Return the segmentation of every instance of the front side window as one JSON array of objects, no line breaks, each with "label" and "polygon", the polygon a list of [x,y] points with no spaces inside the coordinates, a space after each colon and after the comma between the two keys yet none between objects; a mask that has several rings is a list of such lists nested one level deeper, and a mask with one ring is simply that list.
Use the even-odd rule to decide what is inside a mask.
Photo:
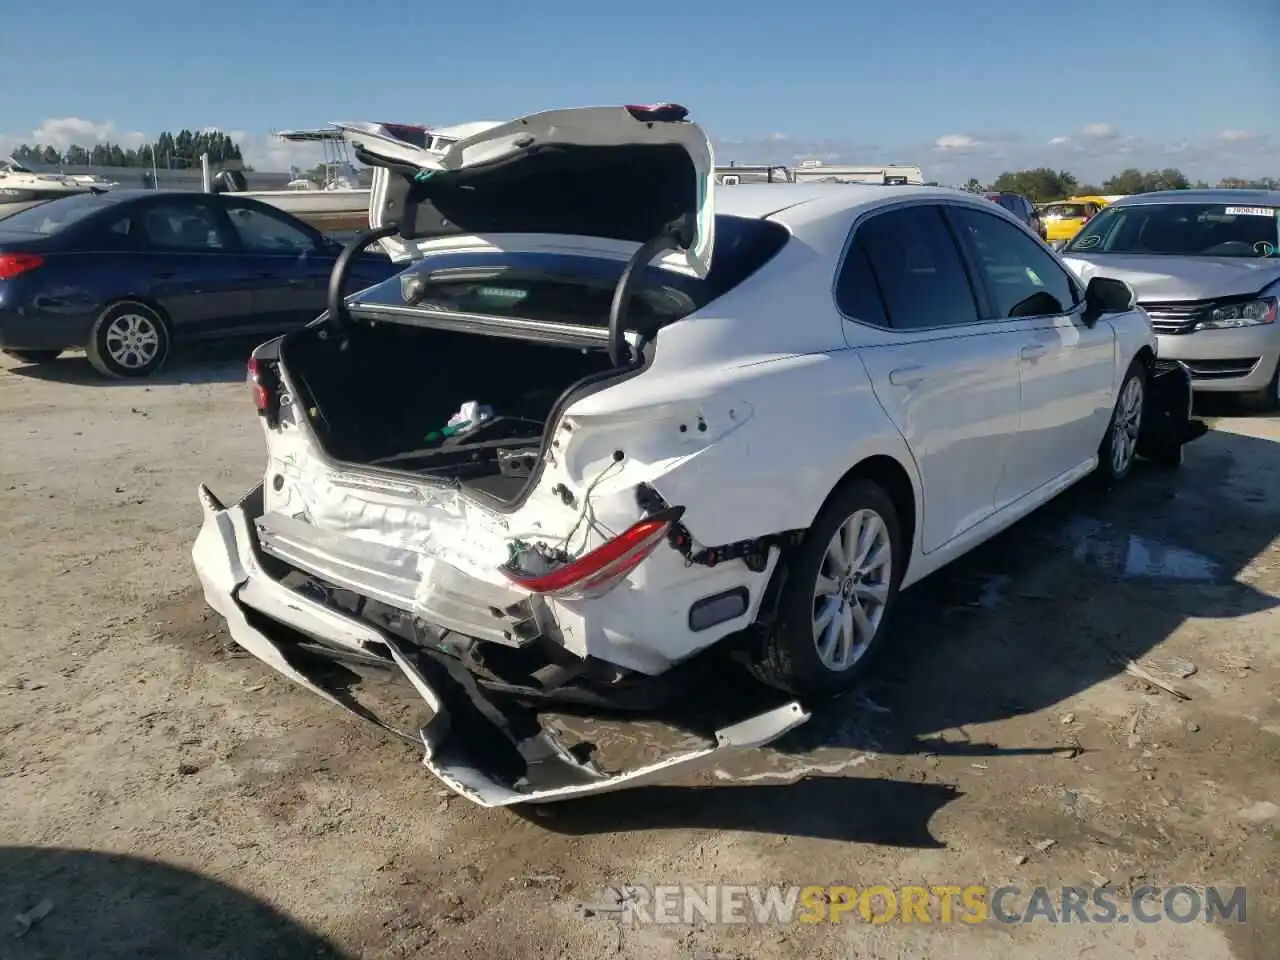
[{"label": "front side window", "polygon": [[1280,257],[1280,206],[1242,203],[1210,203],[1168,202],[1107,207],[1089,222],[1066,248],[1064,252],[1210,257]]},{"label": "front side window", "polygon": [[949,213],[962,239],[973,252],[991,301],[991,320],[1064,314],[1078,303],[1078,291],[1067,273],[1043,247],[1015,226],[981,211],[954,206]]},{"label": "front side window", "polygon": [[979,318],[976,303],[966,270],[950,229],[938,206],[918,205],[873,215],[856,228],[856,238],[866,252],[871,272],[882,295],[884,311],[890,326],[903,330],[943,327],[976,322]]},{"label": "front side window", "polygon": [[244,249],[256,253],[273,253],[294,254],[316,250],[316,242],[310,234],[284,219],[269,212],[245,205],[229,204],[227,211],[236,232]]}]

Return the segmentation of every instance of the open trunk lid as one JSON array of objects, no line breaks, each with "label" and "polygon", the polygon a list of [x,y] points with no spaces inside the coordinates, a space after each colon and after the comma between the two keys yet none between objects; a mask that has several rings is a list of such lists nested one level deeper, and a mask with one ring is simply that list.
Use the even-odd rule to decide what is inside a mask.
[{"label": "open trunk lid", "polygon": [[400,233],[382,242],[394,260],[409,260],[445,253],[479,250],[571,253],[625,260],[675,221],[690,226],[687,247],[662,254],[653,264],[695,277],[706,278],[714,246],[714,155],[708,136],[699,126],[686,120],[684,107],[665,105],[592,107],[546,111],[507,122],[482,122],[435,130],[402,125],[355,122],[339,122],[360,161],[376,167],[368,214],[372,229],[398,224]]}]

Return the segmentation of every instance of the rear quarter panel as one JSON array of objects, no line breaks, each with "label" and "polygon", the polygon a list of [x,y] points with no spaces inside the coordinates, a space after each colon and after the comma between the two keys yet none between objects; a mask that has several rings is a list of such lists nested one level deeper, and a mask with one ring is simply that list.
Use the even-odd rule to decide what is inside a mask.
[{"label": "rear quarter panel", "polygon": [[145,274],[128,256],[110,253],[51,250],[45,253],[44,265],[9,284],[5,294],[5,309],[16,315],[16,323],[51,346],[71,347],[85,345],[92,322],[107,303],[129,296],[145,297],[148,292]]},{"label": "rear quarter panel", "polygon": [[[831,293],[834,254],[792,240],[777,259],[751,280],[695,315],[660,331],[652,364],[643,374],[573,404],[565,416],[578,424],[566,468],[586,475],[616,448],[635,455],[634,478],[649,482],[671,503],[687,507],[685,521],[695,539],[707,546],[808,527],[831,492],[851,468],[871,455],[889,455],[911,476],[919,504],[919,484],[907,445],[877,401],[858,353],[846,345]],[[843,229],[832,240],[843,241]]]}]

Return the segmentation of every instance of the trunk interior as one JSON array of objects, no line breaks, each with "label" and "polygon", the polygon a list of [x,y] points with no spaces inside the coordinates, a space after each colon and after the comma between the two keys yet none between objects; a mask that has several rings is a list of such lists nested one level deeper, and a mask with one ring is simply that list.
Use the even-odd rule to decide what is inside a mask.
[{"label": "trunk interior", "polygon": [[[354,322],[348,347],[339,350],[337,338],[321,339],[315,327],[287,337],[281,346],[281,360],[299,394],[298,408],[311,411],[311,423],[327,456],[344,462],[454,479],[499,501],[511,502],[521,495],[536,465],[546,422],[562,393],[586,377],[605,381],[614,370],[606,352],[391,323]],[[455,435],[442,435],[451,417],[468,401],[492,408],[492,419]]]}]

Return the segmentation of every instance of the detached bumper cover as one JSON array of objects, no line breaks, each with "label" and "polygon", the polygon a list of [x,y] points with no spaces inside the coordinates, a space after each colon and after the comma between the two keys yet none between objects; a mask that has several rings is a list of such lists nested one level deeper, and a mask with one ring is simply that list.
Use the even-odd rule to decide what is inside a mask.
[{"label": "detached bumper cover", "polygon": [[[286,677],[323,698],[402,737],[421,740],[426,767],[454,791],[485,807],[566,800],[646,784],[704,767],[721,758],[723,751],[761,747],[806,722],[810,715],[798,702],[790,702],[716,731],[711,744],[612,776],[574,755],[546,728],[527,724],[530,714],[512,716],[478,690],[460,667],[275,581],[260,565],[252,521],[261,511],[260,485],[235,505],[225,508],[203,484],[198,491],[205,519],[191,553],[208,604],[225,618],[232,638],[243,648]],[[364,657],[390,657],[429,708],[431,717],[415,737],[383,721],[343,691],[326,688],[289,649],[293,641],[286,634],[306,636]]]},{"label": "detached bumper cover", "polygon": [[1186,365],[1176,360],[1157,359],[1149,370],[1147,398],[1137,452],[1151,461],[1165,463],[1180,463],[1184,445],[1204,435],[1208,430],[1208,425],[1192,416],[1193,393],[1191,375]]}]

